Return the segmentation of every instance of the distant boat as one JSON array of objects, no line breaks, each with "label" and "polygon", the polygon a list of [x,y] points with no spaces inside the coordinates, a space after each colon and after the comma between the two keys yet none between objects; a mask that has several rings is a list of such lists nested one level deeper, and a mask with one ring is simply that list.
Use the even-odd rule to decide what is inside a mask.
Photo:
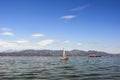
[{"label": "distant boat", "polygon": [[101,55],[95,54],[90,54],[87,56],[92,57],[101,57]]},{"label": "distant boat", "polygon": [[68,60],[68,58],[65,52],[64,47],[63,49],[63,57],[59,58],[62,60]]}]

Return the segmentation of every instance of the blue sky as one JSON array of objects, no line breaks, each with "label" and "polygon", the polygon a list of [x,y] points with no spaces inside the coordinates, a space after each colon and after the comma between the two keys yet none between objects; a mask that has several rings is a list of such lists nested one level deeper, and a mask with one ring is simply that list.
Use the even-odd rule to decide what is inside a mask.
[{"label": "blue sky", "polygon": [[11,50],[35,49],[44,49],[59,50],[65,47],[66,50],[78,49],[81,50],[92,50],[103,51],[113,53],[120,53],[120,4],[119,6],[120,2],[119,0],[0,0],[0,51]]}]

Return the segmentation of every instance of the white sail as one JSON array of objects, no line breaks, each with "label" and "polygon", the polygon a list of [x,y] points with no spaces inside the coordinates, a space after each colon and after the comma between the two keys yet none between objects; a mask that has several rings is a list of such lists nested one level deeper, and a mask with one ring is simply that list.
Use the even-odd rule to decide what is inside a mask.
[{"label": "white sail", "polygon": [[63,58],[62,56],[61,60],[68,60],[68,57],[66,56],[64,48],[63,49]]},{"label": "white sail", "polygon": [[63,47],[63,57],[66,57],[65,51]]}]

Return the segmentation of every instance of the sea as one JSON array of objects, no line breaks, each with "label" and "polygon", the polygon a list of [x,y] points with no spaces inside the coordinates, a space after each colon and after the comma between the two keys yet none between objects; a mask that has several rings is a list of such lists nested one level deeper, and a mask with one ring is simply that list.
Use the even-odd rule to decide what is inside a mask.
[{"label": "sea", "polygon": [[60,58],[61,57],[57,57],[33,56],[1,56],[0,59],[0,80],[120,80],[120,56],[109,56],[95,57],[81,56],[77,56],[69,57],[69,60],[65,61],[61,61]]}]

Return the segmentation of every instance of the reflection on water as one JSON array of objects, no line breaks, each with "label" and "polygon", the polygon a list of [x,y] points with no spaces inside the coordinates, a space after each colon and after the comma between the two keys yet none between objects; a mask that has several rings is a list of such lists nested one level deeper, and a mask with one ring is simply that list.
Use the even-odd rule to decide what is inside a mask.
[{"label": "reflection on water", "polygon": [[120,57],[101,57],[97,58],[79,57],[69,57],[71,58],[67,61],[61,61],[59,57],[0,57],[0,80],[120,80]]}]

